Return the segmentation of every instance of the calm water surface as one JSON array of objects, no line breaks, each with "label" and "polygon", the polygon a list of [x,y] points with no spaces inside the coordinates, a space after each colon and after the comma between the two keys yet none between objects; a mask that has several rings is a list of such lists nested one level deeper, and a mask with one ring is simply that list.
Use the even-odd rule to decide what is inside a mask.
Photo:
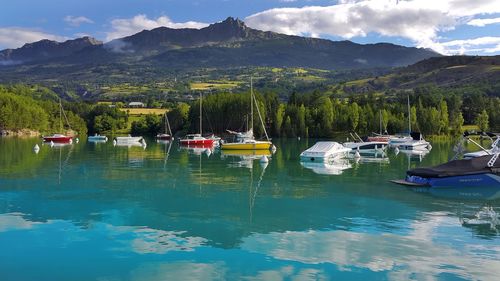
[{"label": "calm water surface", "polygon": [[430,155],[412,156],[390,151],[386,159],[363,159],[357,163],[351,160],[338,163],[302,165],[298,157],[299,153],[313,144],[313,140],[277,140],[278,149],[267,166],[260,165],[258,156],[238,155],[183,149],[175,142],[171,145],[149,141],[147,147],[114,147],[110,142],[96,144],[84,142],[64,147],[43,146],[37,155],[31,149],[38,140],[0,139],[0,280],[306,280],[348,279],[353,280],[458,280],[463,279],[498,280],[500,273],[500,203],[498,190],[447,190],[440,192],[417,191],[388,183],[390,179],[401,178],[409,167],[432,165],[447,161],[453,155],[451,143],[435,143]]}]

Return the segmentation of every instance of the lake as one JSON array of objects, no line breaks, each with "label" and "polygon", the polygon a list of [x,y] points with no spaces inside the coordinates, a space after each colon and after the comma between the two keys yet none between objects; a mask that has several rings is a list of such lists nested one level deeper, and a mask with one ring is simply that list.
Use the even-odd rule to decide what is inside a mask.
[{"label": "lake", "polygon": [[453,142],[436,142],[428,155],[410,155],[388,151],[386,158],[351,160],[327,164],[300,164],[299,153],[316,142],[305,139],[276,140],[277,149],[266,166],[259,162],[260,155],[227,154],[223,152],[182,149],[176,141],[172,145],[148,141],[148,147],[115,147],[110,143],[80,143],[62,147],[42,146],[37,155],[31,150],[38,139],[0,138],[0,280],[328,280],[336,279],[365,280],[456,280],[464,279],[497,280],[500,275],[500,211],[499,190],[447,190],[440,192],[411,189],[389,183],[391,179],[403,178],[407,168],[443,163],[453,156]]}]

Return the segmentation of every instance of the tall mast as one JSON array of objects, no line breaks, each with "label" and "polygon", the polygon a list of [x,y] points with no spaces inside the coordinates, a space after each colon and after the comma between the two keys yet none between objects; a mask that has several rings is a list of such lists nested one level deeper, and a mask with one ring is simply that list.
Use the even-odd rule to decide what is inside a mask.
[{"label": "tall mast", "polygon": [[251,90],[250,96],[251,100],[251,119],[250,128],[253,132],[253,77],[251,77],[251,82],[250,86]]},{"label": "tall mast", "polygon": [[200,126],[200,137],[202,134],[202,94],[200,91],[200,109],[199,107],[200,113],[199,112],[200,118],[199,116],[200,120],[199,119]]},{"label": "tall mast", "polygon": [[411,132],[411,111],[410,106],[409,95],[407,96],[408,112],[408,121],[409,135]]},{"label": "tall mast", "polygon": [[382,135],[382,117],[381,110],[379,110],[379,134]]},{"label": "tall mast", "polygon": [[61,98],[59,98],[60,106],[60,123],[59,121],[60,125],[60,131],[61,135],[63,133],[62,120],[62,103]]}]

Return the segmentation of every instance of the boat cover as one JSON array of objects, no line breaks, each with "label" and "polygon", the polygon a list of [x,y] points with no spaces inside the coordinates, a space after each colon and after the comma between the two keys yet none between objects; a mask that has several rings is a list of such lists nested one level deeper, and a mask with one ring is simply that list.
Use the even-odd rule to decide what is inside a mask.
[{"label": "boat cover", "polygon": [[492,157],[491,155],[484,156],[468,159],[457,160],[453,160],[443,164],[437,166],[425,168],[418,168],[410,170],[407,173],[408,176],[417,176],[425,178],[438,178],[454,176],[477,174],[486,173],[500,173],[500,157],[497,160],[491,168],[487,165]]}]

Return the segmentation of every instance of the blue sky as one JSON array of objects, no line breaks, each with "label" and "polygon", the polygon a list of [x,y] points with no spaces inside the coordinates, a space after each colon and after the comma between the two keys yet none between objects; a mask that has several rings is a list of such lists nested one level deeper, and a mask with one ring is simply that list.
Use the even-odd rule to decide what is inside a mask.
[{"label": "blue sky", "polygon": [[244,20],[250,27],[290,34],[317,37],[335,40],[349,40],[359,43],[389,42],[402,45],[431,48],[443,54],[500,55],[500,0],[338,0],[334,1],[318,0],[116,0],[48,0],[42,1],[17,0],[5,1],[0,9],[0,49],[21,47],[24,43],[32,42],[45,38],[61,41],[87,35],[106,41],[133,34],[144,29],[151,29],[159,26],[200,28],[231,16]]}]

